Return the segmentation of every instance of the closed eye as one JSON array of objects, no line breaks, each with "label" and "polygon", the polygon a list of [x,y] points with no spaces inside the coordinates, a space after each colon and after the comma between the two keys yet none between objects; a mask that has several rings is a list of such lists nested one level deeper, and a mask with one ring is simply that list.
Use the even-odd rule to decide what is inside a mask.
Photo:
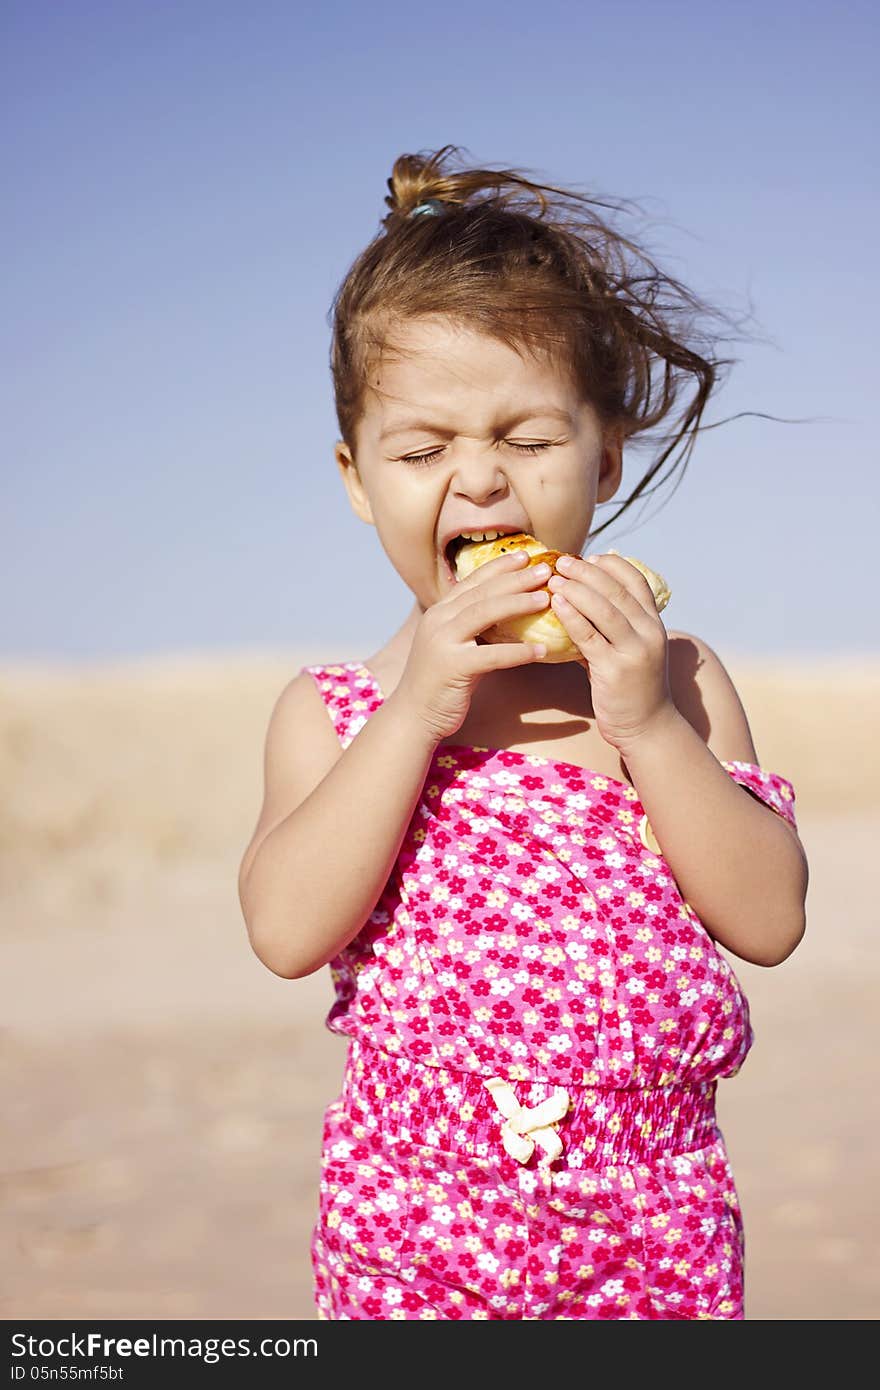
[{"label": "closed eye", "polygon": [[[435,449],[422,454],[404,457],[402,461],[420,466],[433,462],[443,451],[443,445]],[[511,447],[523,453],[530,454],[536,454],[551,447],[549,443],[545,442],[530,444],[521,444],[514,441],[506,441]]]}]

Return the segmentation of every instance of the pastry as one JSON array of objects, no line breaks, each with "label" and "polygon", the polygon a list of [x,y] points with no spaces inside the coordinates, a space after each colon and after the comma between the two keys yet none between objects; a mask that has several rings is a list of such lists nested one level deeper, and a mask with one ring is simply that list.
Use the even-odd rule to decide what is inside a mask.
[{"label": "pastry", "polygon": [[[494,625],[481,634],[485,641],[543,643],[547,649],[544,660],[549,663],[582,660],[582,653],[573,643],[553,610],[548,608],[536,613],[513,616]],[[485,541],[465,542],[455,553],[453,563],[456,578],[461,581],[476,569],[503,554],[518,550],[527,551],[530,566],[545,562],[554,570],[561,553],[550,549],[534,537],[522,532]],[[659,613],[670,599],[670,590],[663,579],[641,562],[631,557],[624,557],[642,573],[651,587]]]}]

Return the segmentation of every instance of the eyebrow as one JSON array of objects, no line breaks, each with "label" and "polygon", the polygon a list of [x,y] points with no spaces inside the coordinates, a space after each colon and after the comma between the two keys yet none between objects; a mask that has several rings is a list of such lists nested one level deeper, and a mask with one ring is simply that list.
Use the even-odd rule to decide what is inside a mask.
[{"label": "eyebrow", "polygon": [[[535,405],[504,418],[502,424],[508,429],[527,420],[550,417],[558,419],[570,425],[573,420],[569,412],[557,406],[551,405]],[[393,423],[380,434],[380,442],[394,435],[421,430],[442,433],[452,433],[447,428],[425,420],[412,420]]]}]

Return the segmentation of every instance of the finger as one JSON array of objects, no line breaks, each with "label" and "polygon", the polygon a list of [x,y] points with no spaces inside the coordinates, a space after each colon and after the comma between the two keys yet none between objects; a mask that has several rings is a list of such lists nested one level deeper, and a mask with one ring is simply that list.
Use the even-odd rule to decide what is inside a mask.
[{"label": "finger", "polygon": [[635,628],[640,615],[639,610],[652,620],[658,617],[656,601],[652,589],[645,576],[624,557],[614,554],[596,554],[585,560],[572,556],[573,563],[559,571],[567,577],[578,578],[585,582],[593,579],[601,590],[625,612]]},{"label": "finger", "polygon": [[472,570],[464,579],[456,579],[456,586],[455,591],[467,590],[485,582],[489,578],[497,574],[502,574],[526,568],[526,563],[530,558],[528,552],[521,550],[507,552]]},{"label": "finger", "polygon": [[590,658],[608,649],[611,645],[601,631],[576,607],[560,593],[554,593],[551,602],[552,610],[574,643]]},{"label": "finger", "polygon": [[[510,572],[504,571],[490,575],[485,583],[476,586],[480,592],[516,592],[526,587],[545,587],[553,572],[551,565],[544,562],[539,565],[531,564]],[[473,591],[462,587],[464,594]]]},{"label": "finger", "polygon": [[[554,598],[554,610],[560,615],[568,610],[563,606],[567,603],[585,618],[609,643],[622,652],[634,651],[640,643],[640,638],[623,611],[602,592],[595,582],[582,583],[576,580],[564,580],[557,577],[549,582]],[[558,607],[555,603],[557,596],[562,600],[562,607]]]},{"label": "finger", "polygon": [[549,605],[550,597],[545,588],[517,593],[505,593],[482,596],[457,612],[450,620],[451,630],[457,641],[465,641],[473,638],[504,619],[539,613]]},{"label": "finger", "polygon": [[[636,579],[644,584],[647,594],[647,606],[639,592],[631,592],[629,575],[614,574],[602,567],[605,557],[580,561],[563,569],[564,584],[555,578],[550,585],[552,590],[561,589],[577,607],[582,608],[610,640],[624,647],[633,635],[643,639],[656,631],[657,609],[650,587],[638,570],[624,561],[624,567],[632,572]],[[568,584],[578,586],[569,593]]]},{"label": "finger", "polygon": [[[549,593],[545,588],[552,572],[549,565],[502,568],[473,583],[473,574],[447,592],[435,607],[439,620],[447,621],[452,617],[467,613],[477,599],[483,602],[501,600],[509,604],[512,598],[544,589],[549,604]],[[494,562],[481,567],[479,573],[494,569]]]},{"label": "finger", "polygon": [[500,643],[480,642],[478,638],[478,644],[471,649],[466,660],[471,669],[469,674],[483,674],[490,671],[509,668],[539,661],[546,655],[546,648],[539,652],[537,644],[525,642],[515,643]]}]

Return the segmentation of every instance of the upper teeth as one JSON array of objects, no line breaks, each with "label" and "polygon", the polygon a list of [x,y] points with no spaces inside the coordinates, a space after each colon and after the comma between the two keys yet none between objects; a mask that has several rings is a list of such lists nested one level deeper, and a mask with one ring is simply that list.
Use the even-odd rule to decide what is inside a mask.
[{"label": "upper teeth", "polygon": [[500,531],[495,530],[491,531],[468,531],[459,533],[461,538],[467,540],[481,540],[483,541],[497,539],[506,533]]}]

